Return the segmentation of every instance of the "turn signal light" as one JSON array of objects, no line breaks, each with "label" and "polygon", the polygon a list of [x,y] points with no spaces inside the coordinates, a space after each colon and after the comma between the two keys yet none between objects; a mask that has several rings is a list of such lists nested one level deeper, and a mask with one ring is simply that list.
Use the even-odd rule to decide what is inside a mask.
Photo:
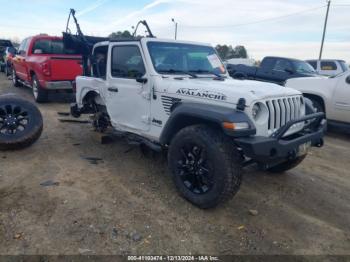
[{"label": "turn signal light", "polygon": [[249,124],[246,122],[240,122],[236,123],[228,122],[223,122],[222,124],[223,128],[231,130],[238,130],[249,129]]}]

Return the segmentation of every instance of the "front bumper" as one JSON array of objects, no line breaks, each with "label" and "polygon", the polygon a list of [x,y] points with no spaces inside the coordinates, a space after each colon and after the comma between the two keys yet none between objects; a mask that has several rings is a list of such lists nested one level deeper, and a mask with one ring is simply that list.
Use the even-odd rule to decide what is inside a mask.
[{"label": "front bumper", "polygon": [[[316,113],[314,114],[308,115],[300,119],[288,122],[285,126],[282,127],[269,137],[256,136],[244,138],[239,138],[235,140],[242,149],[244,153],[244,155],[252,159],[253,161],[264,164],[275,164],[289,159],[293,159],[300,155],[300,147],[304,145],[320,147],[323,145],[323,138],[326,127],[326,121],[323,113]],[[284,136],[291,126],[304,121],[305,125],[302,130],[295,134],[285,137]]]},{"label": "front bumper", "polygon": [[45,85],[46,89],[51,90],[72,90],[73,88],[73,82],[71,81],[52,81],[50,82],[46,82]]}]

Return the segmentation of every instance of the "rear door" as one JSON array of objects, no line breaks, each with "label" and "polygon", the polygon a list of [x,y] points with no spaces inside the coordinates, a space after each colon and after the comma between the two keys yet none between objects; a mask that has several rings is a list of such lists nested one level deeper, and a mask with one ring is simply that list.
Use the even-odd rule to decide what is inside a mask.
[{"label": "rear door", "polygon": [[81,56],[77,54],[72,50],[65,49],[63,45],[62,39],[58,38],[44,38],[36,40],[32,47],[32,51],[33,55],[47,57],[50,68],[50,77],[51,81],[70,80],[74,80],[76,76],[81,75],[82,73],[82,61]]},{"label": "rear door", "polygon": [[272,68],[274,63],[274,59],[272,58],[271,58],[268,57],[264,58],[261,64],[257,69],[255,78],[258,80],[266,81],[269,82],[273,82],[272,75]]}]

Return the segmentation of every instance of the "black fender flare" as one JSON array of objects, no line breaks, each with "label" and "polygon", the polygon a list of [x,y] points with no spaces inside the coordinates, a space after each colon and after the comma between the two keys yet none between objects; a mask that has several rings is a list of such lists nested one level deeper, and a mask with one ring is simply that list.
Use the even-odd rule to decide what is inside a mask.
[{"label": "black fender flare", "polygon": [[[240,137],[254,135],[256,134],[256,129],[253,123],[246,114],[242,111],[227,107],[189,102],[181,102],[175,106],[171,112],[171,114],[164,127],[159,140],[162,145],[169,144],[173,136],[181,129],[187,126],[198,124],[207,124],[221,129],[226,134],[233,137]],[[222,127],[222,122],[228,122],[232,123],[245,122],[249,123],[249,129],[239,130],[227,130]]]}]

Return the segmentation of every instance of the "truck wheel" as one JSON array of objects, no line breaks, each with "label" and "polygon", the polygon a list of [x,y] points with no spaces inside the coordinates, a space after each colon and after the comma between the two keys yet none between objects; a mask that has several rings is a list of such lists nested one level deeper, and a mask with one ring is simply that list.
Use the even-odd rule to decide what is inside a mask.
[{"label": "truck wheel", "polygon": [[5,76],[8,76],[10,74],[9,71],[8,65],[6,63],[4,70]]},{"label": "truck wheel", "polygon": [[289,160],[285,162],[279,164],[268,169],[269,172],[274,173],[283,173],[289,170],[294,168],[300,164],[306,157],[306,155],[304,155],[299,157],[298,157],[292,160]]},{"label": "truck wheel", "polygon": [[21,85],[21,83],[19,81],[18,77],[17,77],[15,69],[13,67],[12,74],[12,81],[14,86],[16,87],[20,87]]},{"label": "truck wheel", "polygon": [[33,77],[32,86],[33,95],[36,102],[41,103],[47,102],[48,98],[48,94],[47,90],[43,89],[40,85],[40,83],[37,78],[35,74]]},{"label": "truck wheel", "polygon": [[237,149],[229,138],[220,132],[203,125],[196,125],[187,127],[179,131],[171,141],[168,153],[168,164],[175,184],[178,190],[183,197],[198,207],[206,209],[214,207],[220,203],[231,199],[238,191],[240,187],[242,176],[242,162],[241,157]]},{"label": "truck wheel", "polygon": [[41,135],[43,127],[43,121],[42,116],[38,108],[29,101],[10,95],[0,96],[0,150],[11,150],[23,148],[28,146],[35,142]]},{"label": "truck wheel", "polygon": [[316,99],[310,98],[309,99],[311,100],[313,108],[317,111],[315,112],[325,112],[323,105]]}]

